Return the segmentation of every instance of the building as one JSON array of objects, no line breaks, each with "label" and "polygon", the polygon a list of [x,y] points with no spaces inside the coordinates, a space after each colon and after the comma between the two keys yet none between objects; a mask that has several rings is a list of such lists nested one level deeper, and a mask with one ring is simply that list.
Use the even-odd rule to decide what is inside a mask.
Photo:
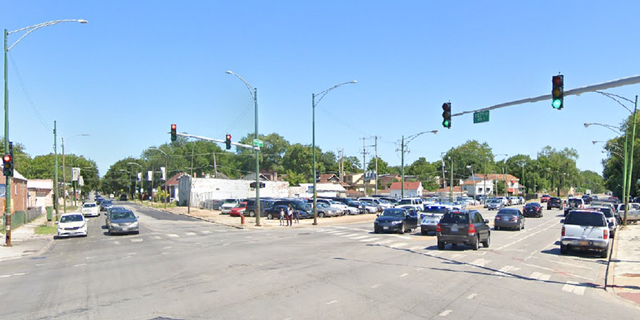
[{"label": "building", "polygon": [[517,195],[522,193],[521,187],[519,184],[519,179],[510,174],[483,174],[479,173],[470,177],[462,183],[463,191],[466,191],[469,196],[484,195],[486,190],[486,195],[496,195],[496,184],[499,180],[507,183],[507,191],[509,195]]},{"label": "building", "polygon": [[[406,181],[404,183],[404,198],[415,197],[422,197],[423,193],[422,183],[419,181],[414,182]],[[402,198],[402,182],[392,182],[390,189],[390,196],[397,198]]]},{"label": "building", "polygon": [[[177,180],[176,186],[174,187],[177,191],[178,205],[185,206],[189,205],[188,199],[191,199],[190,206],[199,206],[201,202],[208,200],[214,200],[231,198],[240,199],[255,198],[256,190],[249,185],[255,180],[235,179],[197,178],[193,178],[187,174],[182,174]],[[262,181],[266,187],[260,189],[260,197],[286,197],[290,196],[289,183],[278,181],[268,181]]]},{"label": "building", "polygon": [[473,197],[477,199],[477,196],[493,195],[494,191],[494,180],[489,180],[481,179],[476,175],[471,177],[467,180],[462,183],[461,187],[462,192],[467,194],[468,196]]},{"label": "building", "polygon": [[53,196],[54,198],[53,181],[50,179],[36,179],[32,180],[28,180],[27,183],[27,208],[35,208],[41,211],[39,212],[44,212],[46,207],[53,206]]},{"label": "building", "polygon": [[1,211],[3,215],[6,211],[6,192],[11,192],[11,213],[19,212],[23,212],[27,210],[28,206],[27,199],[28,199],[27,184],[27,179],[23,176],[16,170],[14,170],[14,175],[11,179],[11,190],[6,190],[6,178],[3,174],[0,178],[0,194]]}]

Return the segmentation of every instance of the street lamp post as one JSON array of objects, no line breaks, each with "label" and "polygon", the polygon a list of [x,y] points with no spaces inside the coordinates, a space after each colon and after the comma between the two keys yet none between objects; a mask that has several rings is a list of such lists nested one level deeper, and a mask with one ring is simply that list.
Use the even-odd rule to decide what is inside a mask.
[{"label": "street lamp post", "polygon": [[164,207],[165,211],[166,209],[168,193],[167,189],[168,179],[167,174],[168,176],[168,157],[167,153],[166,153],[160,149],[155,147],[151,148],[164,154],[165,158],[165,181],[164,186],[165,192]]},{"label": "street lamp post", "polygon": [[[140,197],[142,203],[142,196],[144,188],[143,184],[143,180],[141,177],[140,182],[141,182]],[[143,166],[138,163],[134,162],[127,162],[127,164],[131,165],[135,165],[139,167],[141,167],[140,168],[142,172]],[[135,188],[137,192],[137,184],[138,178],[136,175],[136,184]]]},{"label": "street lamp post", "polygon": [[471,178],[472,177],[473,188],[473,192],[474,202],[476,199],[476,193],[477,189],[476,187],[474,173],[473,166],[471,165],[467,165],[466,167],[467,169],[471,169],[472,174]]},{"label": "street lamp post", "polygon": [[[352,80],[353,81],[344,82],[333,86],[317,94],[312,93],[312,151],[313,165],[312,169],[313,179],[313,204],[314,220],[313,225],[317,225],[317,203],[316,180],[317,180],[316,173],[316,158],[315,135],[315,107],[324,97],[327,94],[331,91],[343,85],[348,84],[354,84],[358,81]],[[316,102],[316,96],[318,96],[318,100]]]},{"label": "street lamp post", "polygon": [[407,138],[405,143],[405,139],[404,135],[402,136],[401,145],[401,198],[404,198],[405,177],[404,170],[404,159],[405,147],[413,140],[419,136],[426,133],[430,133],[437,134],[438,130],[433,130],[429,131],[426,131],[415,134],[408,137]]},{"label": "street lamp post", "polygon": [[119,169],[118,171],[122,172],[126,172],[129,176],[127,185],[129,190],[129,194],[131,194],[131,172],[127,170],[123,169]]},{"label": "street lamp post", "polygon": [[[78,19],[68,19],[64,20],[58,20],[46,22],[26,27],[11,31],[3,30],[3,39],[4,47],[3,51],[4,67],[4,137],[4,149],[6,153],[9,148],[9,119],[8,78],[7,57],[7,53],[24,38],[32,32],[43,27],[49,26],[64,22],[71,22],[88,23],[88,20]],[[11,177],[6,177],[6,203],[5,208],[6,210],[4,222],[5,222],[6,238],[5,246],[11,246],[10,218],[11,212],[11,191]],[[8,47],[7,38],[9,34],[26,31],[18,40],[9,46]],[[7,229],[7,224],[10,227]]]},{"label": "street lamp post", "polygon": [[[63,185],[64,213],[66,213],[67,198],[66,183],[66,177],[65,156],[65,138],[61,137],[62,158],[63,180]],[[77,136],[89,136],[89,134],[77,134],[67,138],[67,140]],[[74,200],[75,198],[75,193],[74,195]]]},{"label": "street lamp post", "polygon": [[[244,78],[237,74],[231,71],[226,71],[227,74],[235,75],[239,79],[245,84],[250,94],[254,101],[255,121],[255,134],[254,139],[257,140],[253,143],[256,144],[259,138],[258,129],[258,113],[257,92],[257,88],[253,88]],[[260,221],[261,214],[260,203],[260,184],[259,161],[259,148],[255,148],[255,156],[256,178],[256,217],[256,226],[261,226]]]}]

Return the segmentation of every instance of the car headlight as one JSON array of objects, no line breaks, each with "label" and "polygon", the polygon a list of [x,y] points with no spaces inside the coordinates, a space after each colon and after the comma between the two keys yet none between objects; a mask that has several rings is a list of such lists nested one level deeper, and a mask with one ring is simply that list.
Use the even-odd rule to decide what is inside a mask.
[{"label": "car headlight", "polygon": [[139,226],[139,223],[138,222],[134,222],[129,225],[129,226],[134,228]]},{"label": "car headlight", "polygon": [[111,222],[110,224],[111,226],[115,226],[118,227],[119,225],[120,224]]},{"label": "car headlight", "polygon": [[392,221],[391,224],[393,225],[400,224],[403,222],[401,221]]}]

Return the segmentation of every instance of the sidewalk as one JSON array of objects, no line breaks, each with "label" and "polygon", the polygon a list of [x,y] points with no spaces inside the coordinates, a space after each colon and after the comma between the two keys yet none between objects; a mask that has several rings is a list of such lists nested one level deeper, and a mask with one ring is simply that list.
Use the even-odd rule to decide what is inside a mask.
[{"label": "sidewalk", "polygon": [[12,246],[8,247],[4,246],[6,239],[4,234],[0,233],[1,238],[0,243],[0,261],[2,261],[21,258],[46,251],[53,242],[53,235],[35,235],[35,229],[39,226],[47,223],[46,214],[39,217],[31,222],[11,231],[11,240]]},{"label": "sidewalk", "polygon": [[640,306],[640,224],[632,224],[618,230],[614,242],[613,253],[610,260],[608,287],[618,296],[633,302]]}]

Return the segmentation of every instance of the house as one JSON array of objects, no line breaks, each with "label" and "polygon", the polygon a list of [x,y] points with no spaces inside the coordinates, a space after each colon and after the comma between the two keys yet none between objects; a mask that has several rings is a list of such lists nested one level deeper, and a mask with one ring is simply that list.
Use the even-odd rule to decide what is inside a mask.
[{"label": "house", "polygon": [[[338,183],[316,183],[317,196],[334,197],[346,197],[346,189]],[[309,183],[303,183],[305,184],[300,184],[300,186],[304,192],[293,195],[305,198],[313,198],[313,184]]]},{"label": "house", "polygon": [[448,186],[445,188],[438,189],[435,193],[440,199],[449,199],[451,196],[453,201],[455,201],[459,196],[463,196],[465,195],[464,190],[460,187],[462,186],[454,186],[455,187],[451,188]]},{"label": "house", "polygon": [[[193,178],[187,174],[183,174],[177,180],[177,184],[175,188],[177,191],[178,205],[183,206],[199,206],[204,201],[216,199],[224,199],[228,198],[241,199],[246,199],[255,198],[256,193],[256,189],[249,187],[254,180],[236,179],[197,178]],[[260,198],[265,197],[278,198],[290,196],[289,182],[273,181],[264,180],[264,188],[260,188]],[[191,199],[191,203],[189,203],[188,199]]]},{"label": "house", "polygon": [[[510,174],[486,174],[487,183],[490,181],[501,181],[506,182],[507,186],[507,191],[510,195],[514,195],[522,193],[521,192],[519,183],[519,179],[514,176]],[[483,179],[485,175],[483,174],[476,174],[475,176],[478,178]]]},{"label": "house", "polygon": [[400,198],[405,197],[403,198],[416,197],[422,197],[423,193],[422,183],[419,181],[414,182],[406,181],[404,183],[404,195],[402,193],[402,182],[392,182],[390,189],[390,197]]},{"label": "house", "polygon": [[481,178],[476,174],[465,181],[461,183],[462,192],[466,193],[469,196],[476,198],[477,196],[490,195],[494,194],[494,180],[486,180]]},{"label": "house", "polygon": [[13,214],[16,212],[24,212],[28,209],[27,198],[27,179],[23,176],[16,170],[14,170],[14,175],[11,179],[11,190],[6,190],[6,178],[3,174],[0,178],[0,197],[1,211],[3,215],[6,211],[6,193],[11,191],[11,213]]},{"label": "house", "polygon": [[35,179],[27,181],[27,201],[27,208],[35,208],[43,212],[45,207],[53,206],[53,196],[54,198],[53,181],[50,179]]},{"label": "house", "polygon": [[335,174],[320,174],[317,178],[317,183],[327,183],[340,184],[341,182],[339,177]]},{"label": "house", "polygon": [[159,187],[162,191],[167,190],[169,199],[173,199],[177,201],[179,201],[179,185],[178,181],[181,176],[185,175],[184,171],[183,172],[178,173],[173,176]]}]

